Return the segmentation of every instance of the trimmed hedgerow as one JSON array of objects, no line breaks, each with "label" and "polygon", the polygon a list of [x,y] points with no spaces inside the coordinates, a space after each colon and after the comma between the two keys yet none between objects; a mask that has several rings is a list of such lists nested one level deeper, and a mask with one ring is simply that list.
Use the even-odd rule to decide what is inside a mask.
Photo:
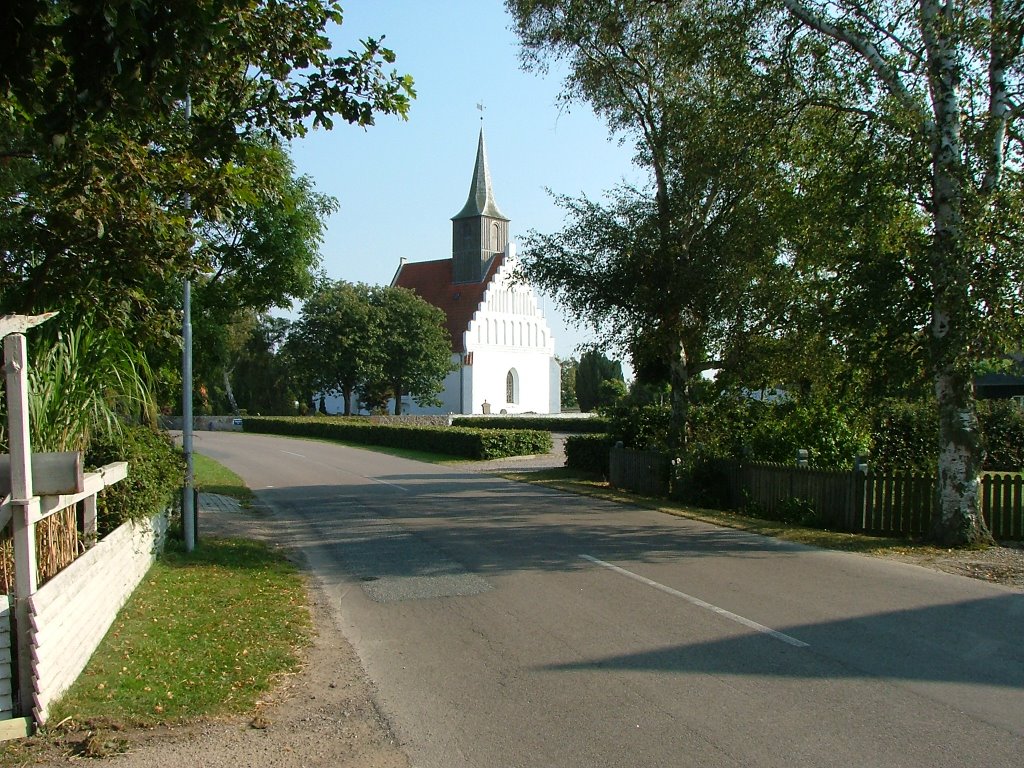
[{"label": "trimmed hedgerow", "polygon": [[609,473],[609,461],[610,449],[614,444],[613,438],[607,434],[594,434],[590,435],[575,435],[566,438],[565,444],[566,466],[571,469],[596,474],[607,477]]},{"label": "trimmed hedgerow", "polygon": [[552,449],[551,434],[542,431],[518,429],[499,430],[383,424],[375,424],[363,418],[315,417],[248,417],[243,420],[243,431],[252,432],[322,438],[362,444],[411,449],[481,460],[547,453]]},{"label": "trimmed hedgerow", "polygon": [[453,426],[482,429],[523,429],[575,434],[608,433],[608,421],[602,418],[500,415],[494,416],[455,417],[452,421]]},{"label": "trimmed hedgerow", "polygon": [[148,519],[163,511],[173,502],[184,481],[184,462],[182,454],[173,444],[168,436],[144,426],[125,426],[118,432],[93,437],[84,455],[86,468],[93,470],[111,462],[128,461],[128,474],[125,479],[108,487],[98,496],[97,519],[100,536],[104,536],[128,520]]}]

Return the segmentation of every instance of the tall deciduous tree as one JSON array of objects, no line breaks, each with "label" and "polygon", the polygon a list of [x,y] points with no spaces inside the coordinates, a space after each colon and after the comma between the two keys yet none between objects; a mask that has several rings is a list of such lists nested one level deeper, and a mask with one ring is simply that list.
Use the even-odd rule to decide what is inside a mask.
[{"label": "tall deciduous tree", "polygon": [[303,299],[313,290],[326,218],[336,207],[334,199],[317,193],[309,177],[295,177],[293,164],[282,148],[256,143],[244,148],[254,181],[252,188],[237,196],[225,209],[222,221],[202,224],[195,248],[214,271],[196,277],[193,289],[193,321],[194,369],[198,380],[205,383],[209,392],[223,392],[233,413],[239,407],[233,394],[233,369],[246,349],[259,317],[273,308],[290,308],[293,299]]},{"label": "tall deciduous tree", "polygon": [[394,414],[401,415],[403,395],[409,395],[420,405],[440,405],[437,394],[442,390],[446,376],[454,369],[451,359],[451,342],[445,327],[445,316],[443,311],[426,302],[410,290],[397,287],[383,287],[371,292],[370,299],[375,315],[374,320],[378,328],[378,338],[374,347],[375,363],[365,381],[367,392],[389,391],[394,400]]},{"label": "tall deciduous tree", "polygon": [[[379,113],[405,115],[413,93],[411,79],[387,70],[395,55],[373,38],[343,56],[332,52],[327,30],[342,20],[340,5],[329,0],[245,0],[165,6],[137,0],[54,1],[14,0],[4,5],[0,53],[0,207],[0,309],[20,311],[60,307],[64,318],[93,312],[102,323],[127,329],[134,334],[153,325],[148,341],[164,338],[172,312],[163,299],[170,281],[242,265],[252,249],[194,247],[193,224],[204,242],[231,221],[239,222],[238,210],[283,193],[277,167],[258,148],[303,134],[312,126],[330,127],[335,118],[367,127]],[[250,213],[253,229],[285,231]],[[187,123],[183,103],[188,93],[194,107]],[[233,286],[249,291],[241,268]]]},{"label": "tall deciduous tree", "polygon": [[251,414],[293,415],[296,411],[296,403],[300,394],[290,362],[284,353],[284,344],[291,324],[287,319],[264,315],[256,318],[256,322],[251,328],[233,362],[232,375],[234,394],[239,408]]},{"label": "tall deciduous tree", "polygon": [[928,277],[931,296],[929,362],[937,400],[940,441],[938,511],[933,522],[932,537],[950,545],[990,540],[978,503],[979,433],[972,388],[974,365],[999,338],[999,325],[989,322],[1019,304],[1020,258],[1006,258],[1014,225],[1007,220],[1007,203],[1019,181],[1021,144],[1016,130],[1019,122],[1024,6],[1002,0],[973,3],[944,0],[838,3],[809,0],[781,0],[778,7],[792,26],[785,47],[811,42],[817,59],[852,71],[851,79],[868,84],[853,94],[857,101],[842,106],[868,111],[878,123],[893,126],[927,150],[927,164],[920,173],[928,222]]},{"label": "tall deciduous tree", "polygon": [[371,375],[377,362],[376,352],[381,344],[381,325],[371,304],[372,289],[365,285],[339,281],[325,283],[304,304],[299,320],[294,323],[288,336],[287,351],[297,378],[309,395],[322,394],[341,396],[344,401],[344,415],[351,415],[352,396],[358,386]]},{"label": "tall deciduous tree", "polygon": [[730,337],[756,329],[764,320],[761,298],[776,293],[778,231],[772,218],[763,216],[778,185],[773,138],[789,112],[784,91],[767,72],[773,63],[752,58],[749,13],[699,2],[657,3],[644,0],[508,0],[524,49],[525,65],[543,69],[550,59],[562,59],[569,65],[564,98],[589,103],[610,125],[636,141],[636,161],[651,174],[651,189],[618,188],[605,203],[561,198],[568,224],[560,233],[529,237],[524,260],[527,277],[553,294],[577,316],[603,328],[623,349],[641,344],[664,366],[671,381],[674,448],[685,449],[690,380],[702,371],[719,366]]}]

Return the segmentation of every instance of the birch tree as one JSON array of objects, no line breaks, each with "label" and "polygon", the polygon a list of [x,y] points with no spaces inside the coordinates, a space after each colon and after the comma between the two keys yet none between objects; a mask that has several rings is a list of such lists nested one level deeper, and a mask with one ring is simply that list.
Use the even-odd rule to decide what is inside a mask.
[{"label": "birch tree", "polygon": [[880,2],[869,0],[782,0],[777,7],[794,26],[793,40],[819,42],[819,56],[838,66],[846,66],[872,84],[855,107],[872,113],[878,121],[901,125],[907,136],[927,148],[928,164],[922,175],[925,192],[923,206],[929,218],[930,368],[937,400],[940,442],[938,508],[932,524],[932,538],[947,545],[964,545],[991,540],[978,506],[979,436],[972,386],[973,364],[997,343],[985,321],[1019,299],[1019,264],[1006,264],[1008,231],[1005,206],[1020,173],[1019,121],[1024,4],[1014,0],[908,0]]},{"label": "birch tree", "polygon": [[562,233],[529,236],[524,261],[527,277],[624,348],[650,348],[669,374],[672,396],[672,449],[685,451],[690,379],[721,364],[719,353],[730,334],[750,331],[760,320],[754,297],[772,281],[778,235],[772,220],[762,215],[776,180],[773,138],[788,109],[764,65],[749,56],[754,28],[748,11],[729,9],[725,3],[662,3],[645,0],[508,0],[523,47],[524,65],[542,72],[553,59],[569,65],[564,94],[566,102],[587,102],[615,133],[635,142],[637,164],[650,173],[650,188],[619,187],[602,202],[561,197],[567,224]]}]

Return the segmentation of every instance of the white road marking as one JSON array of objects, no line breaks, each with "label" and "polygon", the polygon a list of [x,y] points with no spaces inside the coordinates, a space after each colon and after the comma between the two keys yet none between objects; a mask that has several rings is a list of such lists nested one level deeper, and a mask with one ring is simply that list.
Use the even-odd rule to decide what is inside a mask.
[{"label": "white road marking", "polygon": [[292,452],[291,451],[281,450],[281,452],[290,455],[301,458],[306,458],[306,456],[304,455]]},{"label": "white road marking", "polygon": [[381,484],[401,490],[405,492],[410,492],[410,489],[406,488],[402,486],[398,485],[372,477],[362,476],[365,479]]},{"label": "white road marking", "polygon": [[809,647],[809,644],[707,602],[612,564],[582,553],[581,558],[651,587],[670,595],[681,598],[696,606],[707,609],[721,616],[759,632],[773,637],[794,647]]}]

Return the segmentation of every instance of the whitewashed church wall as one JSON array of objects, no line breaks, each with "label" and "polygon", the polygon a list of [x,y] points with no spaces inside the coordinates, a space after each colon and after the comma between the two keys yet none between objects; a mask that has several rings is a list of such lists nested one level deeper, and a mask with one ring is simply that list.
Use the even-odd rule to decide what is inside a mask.
[{"label": "whitewashed church wall", "polygon": [[557,359],[551,357],[549,362],[550,366],[549,391],[549,412],[553,414],[561,413],[561,367]]},{"label": "whitewashed church wall", "polygon": [[[474,351],[474,363],[471,368],[472,382],[472,413],[482,413],[484,400],[488,403],[492,414],[498,414],[503,410],[508,413],[550,413],[552,404],[550,395],[551,357],[545,352],[518,350],[483,349]],[[507,402],[507,375],[513,369],[518,384],[516,402]]]}]

